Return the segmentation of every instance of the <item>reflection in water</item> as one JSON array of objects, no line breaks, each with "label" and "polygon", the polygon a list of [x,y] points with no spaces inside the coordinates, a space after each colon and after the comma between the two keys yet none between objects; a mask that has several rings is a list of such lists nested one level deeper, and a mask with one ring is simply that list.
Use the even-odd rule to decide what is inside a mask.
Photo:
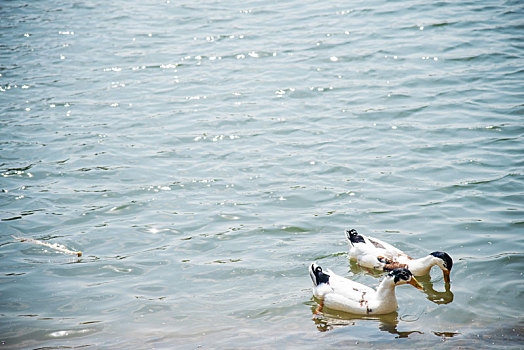
[{"label": "reflection in water", "polygon": [[368,316],[362,316],[331,310],[324,308],[323,312],[320,315],[315,313],[316,307],[312,305],[311,309],[313,316],[313,320],[317,326],[317,329],[322,332],[330,331],[335,328],[350,326],[355,326],[361,320],[368,320],[371,322],[377,322],[379,330],[396,335],[396,338],[408,338],[413,333],[423,334],[423,332],[417,331],[399,331],[397,328],[399,322],[398,313],[396,312],[384,315]]},{"label": "reflection in water", "polygon": [[444,338],[453,337],[461,334],[462,333],[454,332],[439,332],[433,331],[433,333],[437,336]]},{"label": "reflection in water", "polygon": [[375,277],[379,277],[384,276],[385,272],[374,269],[366,268],[367,267],[362,267],[352,260],[350,260],[350,263],[351,271],[356,274],[362,274],[369,275]]},{"label": "reflection in water", "polygon": [[[424,288],[423,292],[427,295],[427,299],[437,304],[447,304],[452,302],[454,298],[454,294],[450,291],[450,284],[445,283],[445,291],[443,292],[436,291],[433,286],[430,275],[424,276],[417,276],[416,278],[419,282]],[[375,277],[380,277],[386,273],[380,271],[366,268],[360,266],[353,261],[350,262],[351,271],[356,274],[364,274],[369,275]]]},{"label": "reflection in water", "polygon": [[446,283],[445,286],[445,291],[443,292],[436,291],[433,287],[433,284],[429,275],[425,276],[421,276],[416,279],[421,283],[424,288],[424,292],[427,296],[427,299],[437,304],[447,304],[452,302],[454,298],[454,294],[450,291],[450,284]]}]

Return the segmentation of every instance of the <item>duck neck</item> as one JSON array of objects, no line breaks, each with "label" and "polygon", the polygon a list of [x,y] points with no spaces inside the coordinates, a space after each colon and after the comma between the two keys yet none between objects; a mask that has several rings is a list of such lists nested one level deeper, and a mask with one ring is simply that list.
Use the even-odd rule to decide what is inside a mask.
[{"label": "duck neck", "polygon": [[419,276],[428,274],[430,269],[437,264],[436,258],[431,255],[429,255],[422,258],[411,260],[408,265],[409,270],[416,276]]},{"label": "duck neck", "polygon": [[397,301],[395,291],[395,284],[392,278],[388,277],[383,280],[377,288],[377,299],[383,301],[381,302],[393,309],[397,309]]}]

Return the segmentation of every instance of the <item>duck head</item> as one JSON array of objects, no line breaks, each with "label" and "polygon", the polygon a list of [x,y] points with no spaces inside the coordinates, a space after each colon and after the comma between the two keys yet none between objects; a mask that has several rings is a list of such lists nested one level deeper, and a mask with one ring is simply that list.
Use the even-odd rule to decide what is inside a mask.
[{"label": "duck head", "polygon": [[445,283],[449,284],[450,282],[450,272],[452,268],[453,264],[453,260],[452,259],[447,253],[443,252],[436,251],[436,252],[429,253],[436,258],[436,263],[442,270]]},{"label": "duck head", "polygon": [[392,270],[387,276],[393,278],[394,283],[396,287],[396,285],[409,284],[417,288],[418,289],[423,289],[423,288],[418,282],[409,270],[405,268],[399,268]]}]

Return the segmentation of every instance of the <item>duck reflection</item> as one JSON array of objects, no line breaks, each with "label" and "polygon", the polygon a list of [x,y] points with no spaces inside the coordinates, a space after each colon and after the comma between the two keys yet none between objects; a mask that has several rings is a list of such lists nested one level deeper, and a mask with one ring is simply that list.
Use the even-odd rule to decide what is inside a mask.
[{"label": "duck reflection", "polygon": [[[436,291],[433,286],[430,275],[426,275],[424,276],[418,276],[417,280],[424,288],[423,292],[426,294],[426,298],[431,301],[437,304],[447,304],[452,302],[454,298],[454,295],[451,291],[449,283],[445,283],[445,291],[443,292]],[[353,261],[350,262],[351,271],[356,274],[364,274],[369,275],[375,277],[379,277],[385,273],[383,272],[363,267],[360,266]]]},{"label": "duck reflection", "polygon": [[320,332],[325,332],[337,328],[357,325],[361,321],[366,320],[377,323],[379,330],[395,335],[395,338],[407,338],[414,333],[422,334],[424,333],[416,330],[410,331],[399,331],[397,327],[399,323],[398,313],[396,312],[384,315],[370,316],[362,316],[350,314],[332,310],[324,309],[321,315],[315,313],[316,308],[313,304],[311,311],[313,315],[312,319]]},{"label": "duck reflection", "polygon": [[433,283],[431,281],[431,277],[428,275],[424,276],[419,276],[417,279],[424,289],[424,293],[427,295],[427,299],[437,304],[447,304],[452,302],[454,298],[454,294],[451,292],[449,283],[445,283],[445,291],[443,292],[436,291],[433,287]]}]

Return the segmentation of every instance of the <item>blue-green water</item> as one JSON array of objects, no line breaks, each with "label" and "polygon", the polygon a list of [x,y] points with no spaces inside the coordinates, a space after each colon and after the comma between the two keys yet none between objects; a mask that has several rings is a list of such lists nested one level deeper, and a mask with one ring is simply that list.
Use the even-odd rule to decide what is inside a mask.
[{"label": "blue-green water", "polygon": [[[224,1],[15,1],[0,1],[0,336],[0,348],[233,348],[408,347],[521,348],[524,340],[524,253],[523,158],[524,6],[520,1],[421,1],[287,2],[249,1],[236,4]],[[384,240],[417,257],[439,249],[454,257],[451,290],[445,291],[441,272],[435,268],[429,277],[421,278],[425,292],[406,286],[397,288],[399,312],[381,317],[359,317],[327,311],[313,318],[317,302],[313,299],[307,267],[312,260],[360,282],[376,287],[382,278],[349,263],[343,230],[351,227]],[[38,245],[17,242],[11,235],[62,244],[85,254],[79,259]]]}]

